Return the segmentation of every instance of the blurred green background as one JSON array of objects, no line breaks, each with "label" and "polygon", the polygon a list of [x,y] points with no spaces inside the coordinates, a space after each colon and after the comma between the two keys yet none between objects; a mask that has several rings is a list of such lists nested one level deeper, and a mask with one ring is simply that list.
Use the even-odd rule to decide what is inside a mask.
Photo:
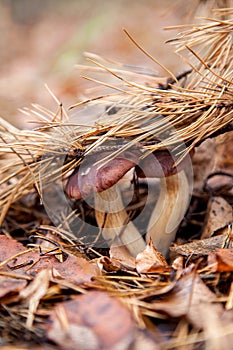
[{"label": "blurred green background", "polygon": [[166,40],[175,36],[176,31],[164,31],[163,28],[172,25],[185,23],[190,3],[184,0],[143,0],[117,0],[113,1],[101,0],[67,0],[1,0],[0,5],[0,115],[21,127],[26,127],[26,120],[23,114],[18,111],[19,108],[30,107],[31,103],[35,102],[52,109],[56,107],[54,102],[44,87],[45,82],[61,101],[67,106],[77,101],[77,96],[83,93],[87,83],[79,77],[80,73],[75,64],[86,64],[83,55],[83,51],[89,51],[120,62],[131,65],[147,66],[162,73],[161,69],[136,48],[123,32],[121,28],[126,28],[133,37],[149,52],[175,73],[182,70],[182,62],[173,52],[174,48],[167,44],[163,44]]}]

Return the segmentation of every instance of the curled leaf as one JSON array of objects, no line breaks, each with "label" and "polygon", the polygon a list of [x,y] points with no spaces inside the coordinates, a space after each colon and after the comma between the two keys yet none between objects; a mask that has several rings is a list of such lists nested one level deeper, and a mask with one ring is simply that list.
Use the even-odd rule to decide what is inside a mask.
[{"label": "curled leaf", "polygon": [[163,270],[171,270],[162,254],[156,249],[151,238],[150,239],[144,251],[143,251],[137,255],[136,260],[136,268],[139,274],[140,273],[150,273],[157,272]]},{"label": "curled leaf", "polygon": [[231,205],[223,198],[221,197],[213,197],[209,202],[207,209],[206,222],[202,235],[202,238],[208,238],[217,233],[221,233],[228,224],[228,223],[233,221],[233,214]]},{"label": "curled leaf", "polygon": [[223,249],[225,248],[218,248],[215,253],[211,253],[208,257],[208,263],[211,268],[211,271],[216,272],[233,272],[233,248]]}]

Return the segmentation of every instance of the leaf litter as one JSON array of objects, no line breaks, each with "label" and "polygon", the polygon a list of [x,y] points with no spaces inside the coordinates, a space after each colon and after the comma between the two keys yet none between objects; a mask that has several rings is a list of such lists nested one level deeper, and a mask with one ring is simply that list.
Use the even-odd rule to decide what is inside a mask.
[{"label": "leaf litter", "polygon": [[[233,51],[229,39],[231,35],[232,19],[225,19],[233,13],[232,8],[216,14],[221,17],[188,29],[175,40],[179,54],[185,47],[197,61],[196,65],[190,61],[191,72],[184,76],[187,81],[180,84],[173,74],[171,84],[158,88],[158,77],[148,76],[148,84],[133,82],[121,77],[121,69],[113,70],[103,65],[104,59],[98,58],[96,64],[98,69],[111,74],[121,81],[122,86],[111,86],[117,93],[98,97],[104,109],[119,107],[122,114],[115,110],[116,119],[111,126],[102,118],[91,128],[75,125],[75,138],[72,131],[63,142],[59,136],[51,145],[51,130],[62,124],[69,131],[69,124],[64,108],[60,105],[55,116],[43,116],[44,109],[37,106],[31,113],[42,115],[41,128],[25,132],[12,127],[6,122],[1,121],[1,153],[3,157],[0,194],[2,233],[0,237],[0,327],[2,344],[21,342],[33,344],[33,350],[39,343],[48,348],[95,350],[106,349],[199,349],[203,348],[228,350],[233,340],[233,313],[232,178],[233,174],[232,149],[232,64]],[[71,228],[74,213],[84,217],[84,221],[98,224],[95,214],[81,201],[68,216],[64,213],[62,224],[54,227],[38,202],[41,195],[39,176],[45,177],[49,186],[56,179],[74,185],[75,173],[85,156],[94,151],[98,161],[106,140],[112,141],[112,137],[130,139],[126,144],[121,144],[122,151],[116,150],[103,153],[105,158],[104,169],[110,166],[109,177],[117,169],[117,180],[122,169],[118,161],[121,153],[137,148],[138,142],[142,142],[147,154],[162,151],[167,147],[174,147],[178,162],[195,148],[194,163],[194,188],[190,205],[177,233],[176,241],[170,248],[169,255],[165,258],[150,239],[136,256],[131,255],[127,245],[117,245],[116,242],[125,231],[120,232],[109,248],[101,248],[101,232],[107,217],[101,215],[100,235],[91,242],[84,241],[87,234],[85,224],[77,236],[73,235]],[[124,214],[124,218],[136,216],[145,195],[142,180],[137,179],[139,185],[137,201],[132,200]],[[163,119],[157,118],[160,114],[172,121],[187,145],[185,152],[177,150],[175,137]],[[43,170],[51,164],[55,157],[61,157],[68,144],[72,146],[61,169],[54,169],[49,177]],[[151,128],[166,136],[162,144],[146,131],[148,119]],[[217,137],[206,154],[205,144],[198,146],[209,137],[227,132]],[[97,188],[94,174],[89,172],[87,191]],[[100,189],[107,190],[108,180],[112,186],[115,179],[106,177],[103,184],[98,177]],[[50,153],[43,159],[42,147],[47,144]],[[96,104],[95,98],[80,104]],[[138,130],[138,125],[144,125],[144,133]],[[139,117],[138,123],[134,124],[135,114]],[[82,191],[81,186],[77,191],[74,197]],[[125,75],[133,77],[133,71]],[[211,160],[207,165],[206,158]],[[86,165],[85,174],[89,171]]]}]

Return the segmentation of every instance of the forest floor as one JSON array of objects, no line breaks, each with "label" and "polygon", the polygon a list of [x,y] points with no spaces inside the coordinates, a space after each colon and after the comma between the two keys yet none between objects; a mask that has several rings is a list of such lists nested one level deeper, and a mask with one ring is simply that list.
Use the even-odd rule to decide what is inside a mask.
[{"label": "forest floor", "polygon": [[[0,237],[0,349],[71,349],[89,350],[112,349],[118,350],[161,349],[230,349],[233,338],[233,237],[232,229],[233,213],[233,136],[232,132],[204,142],[196,148],[192,161],[193,173],[192,194],[187,212],[179,227],[176,238],[165,260],[150,241],[144,251],[132,258],[122,247],[100,248],[83,244],[68,237],[52,223],[35,192],[14,203],[5,217]],[[8,0],[1,4],[0,69],[0,115],[20,129],[32,129],[35,125],[22,110],[35,103],[54,111],[58,107],[44,85],[45,83],[65,108],[77,102],[79,97],[93,90],[93,82],[80,78],[80,68],[74,66],[86,63],[82,52],[92,52],[126,65],[147,67],[163,74],[163,70],[136,48],[123,32],[124,27],[145,48],[169,69],[178,74],[184,70],[184,64],[165,41],[175,36],[177,31],[163,31],[164,27],[186,23],[192,14],[182,0],[171,6],[169,1],[143,1],[114,2],[102,1],[70,1],[69,6],[62,2],[35,1],[35,8],[29,6],[30,2],[22,1],[21,9]],[[143,204],[147,193],[143,185],[140,189],[140,199]],[[81,210],[90,210],[84,204]]]}]

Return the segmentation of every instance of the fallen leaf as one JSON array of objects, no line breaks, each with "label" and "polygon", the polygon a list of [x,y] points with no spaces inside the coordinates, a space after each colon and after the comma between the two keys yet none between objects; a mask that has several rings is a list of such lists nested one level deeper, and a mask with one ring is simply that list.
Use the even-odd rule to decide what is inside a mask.
[{"label": "fallen leaf", "polygon": [[232,322],[232,319],[226,313],[223,317],[219,317],[219,313],[209,304],[205,304],[204,310],[203,310],[201,315],[205,317],[205,321],[203,325],[204,327],[204,332],[206,341],[205,348],[208,349],[216,349],[232,350],[232,343],[233,339],[232,328],[229,332],[229,326]]},{"label": "fallen leaf", "polygon": [[[95,262],[90,262],[83,258],[72,255],[68,255],[66,260],[63,262],[59,262],[55,255],[51,255],[47,254],[41,255],[39,251],[33,251],[28,253],[17,258],[17,262],[11,263],[10,268],[15,271],[14,268],[21,265],[26,267],[18,268],[16,270],[24,274],[31,275],[36,274],[42,270],[54,268],[52,269],[56,272],[58,276],[63,279],[66,279],[71,282],[78,285],[82,284],[86,282],[90,283],[93,276],[95,276],[100,272]],[[27,265],[28,260],[32,262],[32,266],[31,267]]]},{"label": "fallen leaf", "polygon": [[109,253],[111,259],[114,259],[118,261],[121,265],[122,266],[128,270],[135,270],[136,266],[135,265],[135,259],[129,252],[125,246],[121,245],[121,246],[113,244],[110,248]]},{"label": "fallen leaf", "polygon": [[179,279],[183,273],[184,259],[184,257],[182,256],[178,256],[172,263],[172,267],[176,272],[176,279]]},{"label": "fallen leaf", "polygon": [[64,262],[60,263],[58,262],[54,268],[59,274],[61,278],[65,279],[77,285],[81,285],[85,283],[88,283],[92,282],[92,277],[96,276],[100,273],[97,265],[95,261],[89,261],[83,258],[74,256],[72,255],[68,255],[68,257]]},{"label": "fallen leaf", "polygon": [[224,169],[222,170],[217,170],[209,174],[208,178],[206,180],[204,188],[205,188],[206,192],[208,192],[213,196],[227,196],[231,197],[233,194],[233,170],[232,172],[228,172]]},{"label": "fallen leaf", "polygon": [[216,142],[215,161],[215,169],[218,170],[224,169],[225,171],[229,172],[233,171],[233,164],[232,160],[233,148],[233,133],[232,131],[228,133],[226,133],[221,135],[216,138]]},{"label": "fallen leaf", "polygon": [[229,223],[233,221],[233,213],[231,205],[224,199],[221,197],[214,197],[210,199],[207,209],[206,217],[206,221],[203,232],[201,237],[202,239],[211,237],[212,236],[217,233],[219,234],[221,230],[225,228]]},{"label": "fallen leaf", "polygon": [[[0,275],[0,296],[1,298],[11,293],[17,293],[21,291],[26,286],[28,282],[24,278],[20,279],[20,275],[23,274],[18,270],[14,271],[14,274],[5,264],[0,267],[0,272],[5,275]],[[7,260],[12,256],[14,256],[19,253],[25,251],[25,247],[17,241],[9,238],[3,235],[0,235],[0,263],[1,263]],[[15,278],[10,276],[15,275]]]},{"label": "fallen leaf", "polygon": [[0,235],[0,262],[2,262],[15,255],[19,253],[20,252],[25,251],[25,248],[22,243],[18,242],[17,240],[11,239],[7,237],[4,235]]},{"label": "fallen leaf", "polygon": [[98,266],[100,267],[101,271],[104,270],[107,272],[122,271],[127,271],[127,269],[122,266],[119,261],[115,260],[117,259],[110,258],[106,256],[103,256],[98,259]]},{"label": "fallen leaf", "polygon": [[[56,274],[56,280],[62,279],[77,285],[81,285],[92,282],[92,277],[99,274],[99,269],[95,261],[90,262],[83,258],[72,255],[68,255],[67,259],[63,263],[59,262],[55,255],[41,254],[39,250],[29,251],[20,243],[15,240],[8,238],[4,236],[0,236],[0,260],[2,263],[0,270],[4,275],[0,276],[0,298],[10,293],[18,293],[28,284],[26,277],[30,276],[34,277],[34,275],[39,273],[40,271],[45,270],[53,269],[53,274]],[[14,258],[17,254],[22,254],[15,258]],[[3,264],[7,259],[8,263]]]},{"label": "fallen leaf", "polygon": [[12,293],[17,293],[24,289],[27,284],[27,281],[22,279],[12,278],[8,276],[0,276],[0,298],[4,297],[9,294]]},{"label": "fallen leaf", "polygon": [[106,349],[119,349],[123,350],[128,348],[133,339],[135,329],[135,325],[132,319],[130,312],[115,298],[111,297],[105,292],[90,291],[85,295],[78,295],[74,300],[62,303],[55,308],[50,317],[50,325],[47,331],[47,337],[60,346],[65,349],[99,350]]},{"label": "fallen leaf", "polygon": [[151,238],[146,246],[145,250],[138,254],[135,261],[136,263],[136,270],[140,273],[151,273],[161,271],[161,269],[163,270],[167,269],[169,270],[173,269],[169,267],[164,257],[163,256],[154,246],[152,239]]},{"label": "fallen leaf", "polygon": [[225,241],[228,233],[228,228],[227,228],[225,229],[224,230],[224,234],[205,239],[199,240],[189,243],[181,245],[175,245],[171,247],[170,248],[170,257],[173,259],[180,255],[188,257],[189,256],[200,257],[198,256],[208,255],[212,252],[216,251],[216,249],[221,248]]},{"label": "fallen leaf", "polygon": [[214,167],[212,171],[208,175],[206,179],[205,188],[208,191],[212,194],[219,195],[226,195],[233,196],[233,160],[232,156],[233,152],[233,131],[223,134],[217,137],[215,142],[214,163]]},{"label": "fallen leaf", "polygon": [[194,183],[193,193],[197,194],[198,195],[202,195],[203,193],[203,185],[205,180],[209,174],[210,174],[214,167],[215,157],[215,141],[212,139],[208,139],[195,149],[195,153],[193,157],[192,162],[194,177]]},{"label": "fallen leaf", "polygon": [[211,268],[211,271],[214,272],[232,272],[233,270],[233,248],[223,249],[225,248],[218,248],[215,253],[210,254],[208,257],[208,264]]},{"label": "fallen leaf", "polygon": [[151,303],[153,310],[158,311],[162,311],[174,318],[179,317],[185,316],[189,321],[192,325],[199,329],[203,329],[205,325],[205,304],[219,317],[222,315],[224,310],[222,305],[216,303],[216,297],[214,293],[207,287],[196,272],[193,271],[187,274],[186,274],[179,279],[172,290],[159,301]]}]

